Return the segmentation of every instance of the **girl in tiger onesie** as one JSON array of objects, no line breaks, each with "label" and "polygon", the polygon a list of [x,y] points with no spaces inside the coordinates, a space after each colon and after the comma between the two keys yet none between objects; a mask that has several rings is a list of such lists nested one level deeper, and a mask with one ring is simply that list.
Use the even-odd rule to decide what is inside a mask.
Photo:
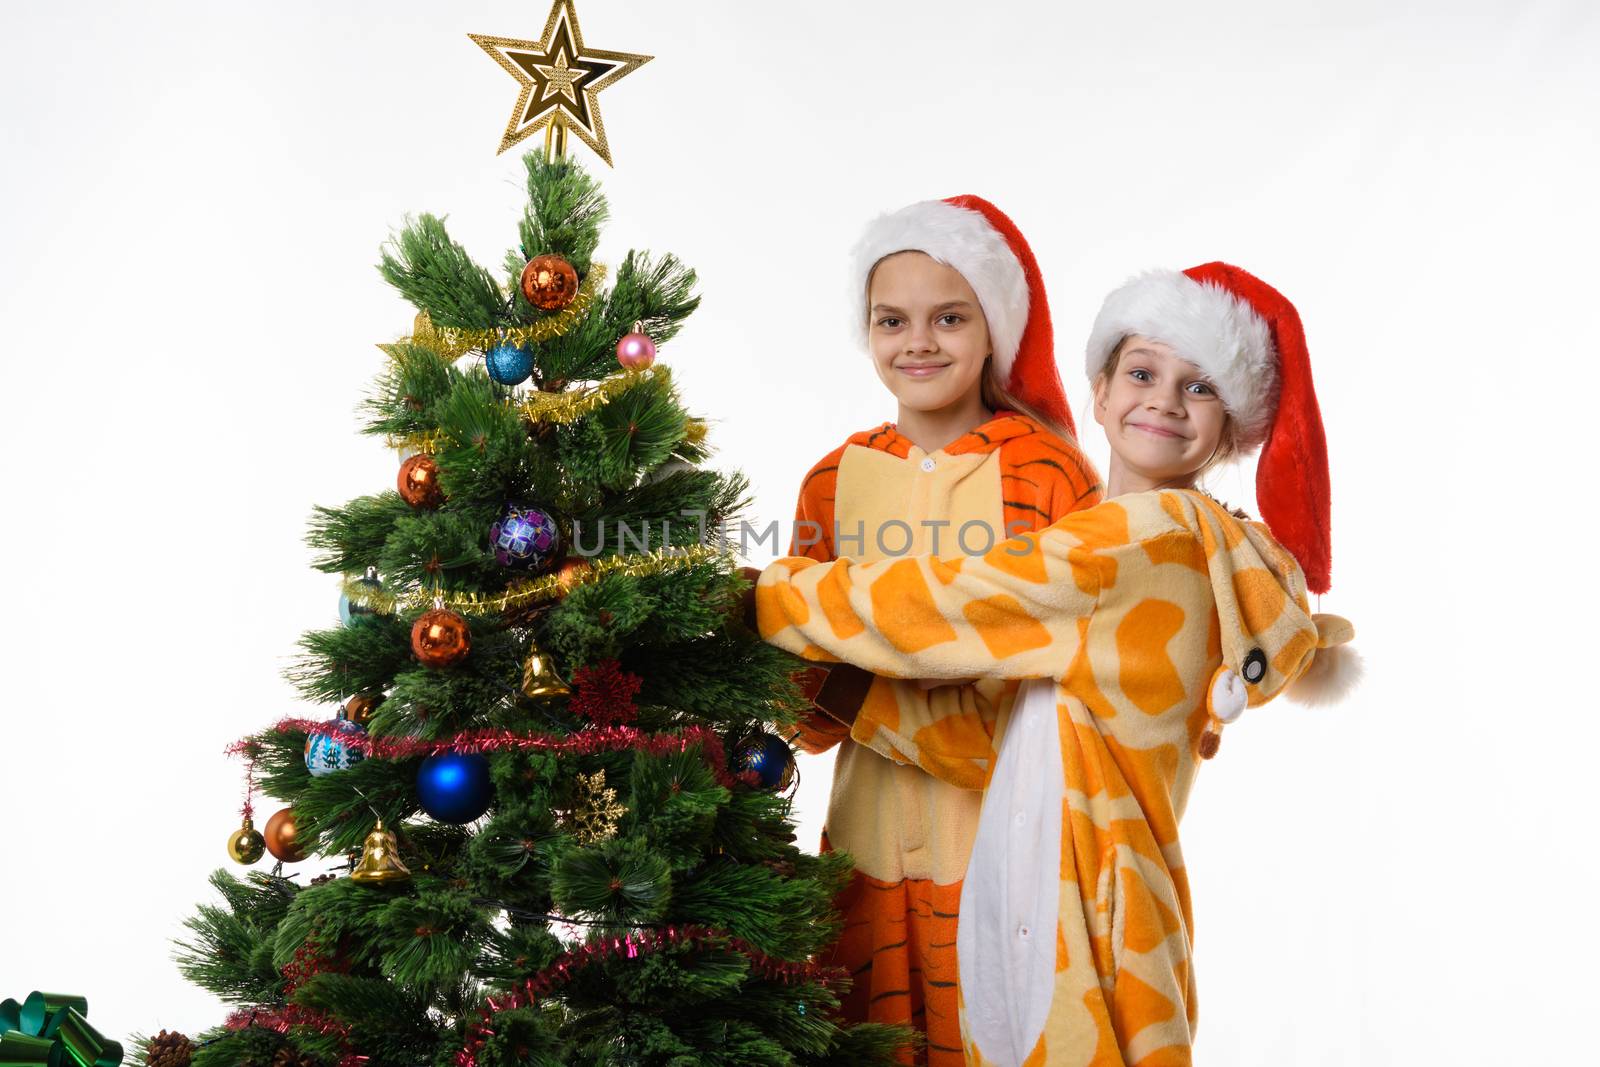
[{"label": "girl in tiger onesie", "polygon": [[[1100,500],[1099,477],[1079,449],[1055,361],[1048,304],[1037,263],[1017,227],[997,207],[974,195],[913,204],[870,223],[854,254],[860,304],[854,312],[880,378],[899,402],[897,420],[857,433],[817,462],[801,484],[792,552],[825,562],[842,556],[864,561],[914,553],[982,553],[1016,533],[1037,529]],[[925,1034],[925,1048],[903,1053],[905,1061],[953,1067],[963,1064],[957,995],[956,938],[958,904],[981,805],[981,772],[968,781],[942,782],[916,766],[893,761],[851,740],[848,729],[818,710],[804,719],[796,742],[811,754],[839,747],[822,848],[846,851],[856,869],[840,899],[843,933],[824,961],[848,970],[853,984],[841,1007],[845,1020],[905,1024]]]}]

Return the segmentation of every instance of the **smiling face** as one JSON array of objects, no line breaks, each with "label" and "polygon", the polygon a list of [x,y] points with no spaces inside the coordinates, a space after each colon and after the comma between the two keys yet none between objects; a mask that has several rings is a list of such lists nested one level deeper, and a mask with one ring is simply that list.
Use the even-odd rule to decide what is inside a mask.
[{"label": "smiling face", "polygon": [[986,320],[973,288],[959,272],[919,252],[900,252],[880,260],[871,275],[868,288],[869,344],[877,374],[901,404],[902,412],[936,413],[981,404],[981,383],[991,344]]},{"label": "smiling face", "polygon": [[1222,450],[1228,419],[1222,400],[1207,377],[1194,365],[1182,359],[1169,345],[1135,334],[1122,343],[1095,384],[1094,418],[1104,428],[1112,453],[1111,481],[1114,493],[1140,491],[1153,488],[1191,487],[1199,473]]}]

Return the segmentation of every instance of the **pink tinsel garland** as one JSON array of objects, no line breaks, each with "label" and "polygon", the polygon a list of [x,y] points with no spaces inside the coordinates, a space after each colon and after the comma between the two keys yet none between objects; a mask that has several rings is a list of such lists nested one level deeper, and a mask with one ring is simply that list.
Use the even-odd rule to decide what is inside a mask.
[{"label": "pink tinsel garland", "polygon": [[[276,1033],[286,1035],[292,1027],[301,1026],[311,1028],[324,1035],[336,1034],[348,1050],[349,1027],[323,1012],[294,1005],[290,1005],[281,1011],[263,1008],[236,1009],[224,1022],[224,1028],[230,1031],[238,1031],[250,1028],[268,1029]],[[338,1067],[366,1067],[370,1060],[368,1056],[347,1052],[338,1060]]]},{"label": "pink tinsel garland", "polygon": [[268,1029],[280,1034],[286,1034],[292,1027],[299,1026],[309,1027],[322,1034],[348,1035],[349,1027],[323,1012],[291,1005],[281,1010],[262,1008],[241,1008],[234,1011],[224,1022],[225,1028],[232,1031],[254,1028]]},{"label": "pink tinsel garland", "polygon": [[[247,821],[251,820],[254,814],[253,795],[255,788],[256,756],[254,751],[242,751],[247,760],[245,793],[241,811],[243,819]],[[240,745],[229,749],[229,754],[235,754]]]},{"label": "pink tinsel garland", "polygon": [[663,929],[638,931],[626,935],[599,939],[561,956],[549,966],[500,997],[488,997],[477,1021],[469,1025],[467,1040],[455,1058],[456,1067],[477,1067],[477,1055],[495,1031],[490,1027],[496,1014],[533,1005],[583,968],[606,958],[631,958],[666,947],[689,946],[701,949],[711,942],[747,956],[754,972],[765,978],[788,983],[812,981],[825,985],[843,974],[842,969],[823,967],[814,963],[781,961],[765,955],[748,943],[727,933],[700,926],[669,926]]},{"label": "pink tinsel garland", "polygon": [[[566,735],[534,733],[524,734],[504,729],[486,728],[462,732],[451,737],[431,740],[413,737],[337,734],[341,743],[367,757],[390,760],[430,756],[446,752],[485,753],[512,750],[541,751],[564,755],[583,755],[606,751],[642,750],[656,755],[685,751],[697,745],[702,746],[710,766],[722,784],[730,787],[736,780],[727,770],[726,753],[717,732],[703,726],[690,726],[677,733],[651,734],[629,725],[596,726]],[[325,721],[285,718],[271,728],[278,733],[304,733],[308,735],[335,735],[337,720]],[[251,737],[229,745],[229,755],[249,755],[257,742]]]}]

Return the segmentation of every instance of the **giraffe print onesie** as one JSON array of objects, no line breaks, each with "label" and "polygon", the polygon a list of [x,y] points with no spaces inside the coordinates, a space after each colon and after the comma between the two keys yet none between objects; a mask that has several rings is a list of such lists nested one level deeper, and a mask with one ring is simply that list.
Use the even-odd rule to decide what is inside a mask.
[{"label": "giraffe print onesie", "polygon": [[1119,497],[969,558],[911,557],[861,564],[789,558],[766,569],[755,591],[758,625],[767,640],[816,662],[848,662],[881,675],[905,678],[986,676],[988,682],[920,697],[906,686],[875,685],[850,726],[855,741],[938,774],[986,772],[989,780],[961,907],[958,937],[962,1035],[968,1062],[985,1067],[1168,1067],[1189,1064],[1196,1017],[1190,894],[1177,832],[1208,724],[1266,702],[1306,670],[1317,649],[1348,640],[1352,630],[1341,618],[1310,614],[1301,568],[1261,524],[1240,520],[1202,493],[1158,491]]},{"label": "giraffe print onesie", "polygon": [[[822,847],[848,851],[856,867],[837,903],[843,919],[842,934],[823,959],[850,972],[853,982],[840,1007],[846,1020],[909,1024],[926,1035],[926,1046],[914,1059],[931,1067],[961,1067],[964,1061],[960,1035],[956,966],[957,911],[981,802],[982,772],[946,781],[859,744],[833,719],[816,712],[804,719],[796,741],[813,754],[839,745]],[[1039,529],[1070,512],[1099,502],[1099,479],[1077,448],[1021,414],[998,412],[994,418],[933,453],[926,453],[888,423],[853,436],[817,463],[803,481],[796,516],[796,551],[822,562],[843,553],[861,561],[883,558],[887,551],[930,552],[984,551],[986,536],[974,529],[961,536],[962,523],[981,522],[993,544],[1018,531]]]}]

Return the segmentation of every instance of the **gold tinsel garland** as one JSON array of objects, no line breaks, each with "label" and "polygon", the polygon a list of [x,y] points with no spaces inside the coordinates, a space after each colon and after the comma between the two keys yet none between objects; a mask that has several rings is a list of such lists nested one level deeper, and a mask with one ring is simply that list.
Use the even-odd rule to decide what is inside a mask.
[{"label": "gold tinsel garland", "polygon": [[643,577],[678,569],[685,569],[727,557],[727,551],[709,546],[698,545],[680,549],[661,548],[648,553],[593,559],[586,570],[577,576],[550,574],[517,584],[499,593],[457,592],[434,593],[421,589],[398,595],[382,590],[376,590],[353,577],[345,579],[342,589],[351,602],[382,614],[426,609],[438,604],[464,615],[487,615],[501,613],[541,601],[557,599],[573,588],[591,583],[612,574]]},{"label": "gold tinsel garland", "polygon": [[395,450],[411,454],[422,453],[432,455],[436,454],[445,442],[444,435],[436,431],[402,436],[391,435],[385,438],[387,446]]},{"label": "gold tinsel garland", "polygon": [[407,343],[427,348],[444,358],[453,360],[469,352],[477,350],[486,351],[498,344],[507,343],[519,345],[541,343],[562,336],[574,327],[591,306],[608,269],[601,263],[592,263],[589,271],[572,302],[560,312],[527,326],[486,329],[471,329],[435,326],[425,311],[419,312],[415,319],[412,336],[396,345],[382,344],[377,346],[392,358],[398,358],[396,349]]},{"label": "gold tinsel garland", "polygon": [[560,392],[531,392],[509,401],[524,419],[534,423],[569,424],[608,403],[617,396],[645,381],[658,380],[664,385],[670,385],[670,372],[667,367],[659,365],[641,369],[626,369],[600,380],[591,387]]},{"label": "gold tinsel garland", "polygon": [[[536,424],[570,424],[608,403],[631,388],[646,381],[658,381],[670,387],[670,369],[660,364],[648,368],[623,370],[598,381],[592,386],[553,393],[532,391],[506,401],[523,419]],[[387,439],[389,446],[398,450],[434,454],[446,441],[437,431],[403,436],[393,436]],[[703,419],[690,416],[685,425],[685,440],[695,444],[703,442],[709,429]]]}]

